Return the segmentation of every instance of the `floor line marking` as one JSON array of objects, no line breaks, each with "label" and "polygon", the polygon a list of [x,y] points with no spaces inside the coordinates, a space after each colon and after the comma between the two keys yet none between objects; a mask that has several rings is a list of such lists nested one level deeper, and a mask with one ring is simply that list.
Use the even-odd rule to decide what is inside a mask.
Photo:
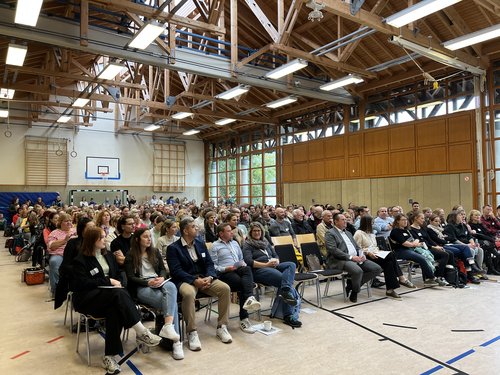
[{"label": "floor line marking", "polygon": [[383,323],[383,325],[394,327],[409,329],[413,329],[415,330],[418,328],[416,327],[408,326],[392,324],[388,323]]},{"label": "floor line marking", "polygon": [[65,337],[64,336],[61,336],[54,338],[46,342],[47,343],[49,344],[61,339]]},{"label": "floor line marking", "polygon": [[23,352],[22,352],[12,357],[9,358],[11,359],[16,359],[26,354],[30,353],[30,351],[25,351]]}]

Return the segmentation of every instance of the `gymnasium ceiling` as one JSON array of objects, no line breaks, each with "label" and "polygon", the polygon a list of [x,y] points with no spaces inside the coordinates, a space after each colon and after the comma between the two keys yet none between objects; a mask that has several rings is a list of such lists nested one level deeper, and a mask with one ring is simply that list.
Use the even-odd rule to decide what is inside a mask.
[{"label": "gymnasium ceiling", "polygon": [[[399,29],[384,23],[383,19],[418,1],[414,0],[351,0],[291,0],[100,0],[44,1],[37,26],[31,27],[13,23],[17,0],[2,0],[0,4],[0,88],[16,90],[9,104],[9,123],[66,127],[91,126],[102,116],[113,119],[115,132],[142,132],[145,126],[154,123],[161,126],[154,134],[179,138],[184,130],[195,129],[201,130],[195,137],[210,140],[240,133],[265,124],[276,124],[289,117],[337,105],[350,104],[377,91],[421,77],[423,73],[416,64],[432,76],[453,73],[456,69],[419,55],[412,54],[414,61],[407,56],[412,53],[388,41],[392,36],[398,36],[476,67],[487,69],[491,61],[500,58],[500,38],[455,51],[446,50],[441,43],[500,23],[500,0],[464,0]],[[165,36],[142,51],[126,47],[137,29],[153,18],[166,26]],[[298,58],[309,61],[308,67],[280,80],[265,79],[265,73],[286,62]],[[5,65],[8,43],[27,45],[28,51],[23,67]],[[322,84],[348,75],[352,73],[363,78],[365,82],[328,92],[317,89]],[[113,59],[124,65],[122,72],[112,80],[102,80],[95,77]],[[248,92],[234,99],[222,100],[213,97],[239,84],[251,86]],[[267,108],[265,104],[290,95],[298,97],[295,103],[276,109]],[[321,19],[309,20],[312,3],[324,5]],[[79,97],[92,99],[87,105],[78,110],[70,104]],[[181,111],[192,113],[191,117],[177,121],[170,116]],[[55,121],[62,114],[71,115],[71,121],[63,125]],[[214,125],[221,118],[233,118],[236,122],[223,126]],[[334,49],[326,53],[321,48],[335,41]],[[351,7],[363,2],[360,10],[352,14]]]}]

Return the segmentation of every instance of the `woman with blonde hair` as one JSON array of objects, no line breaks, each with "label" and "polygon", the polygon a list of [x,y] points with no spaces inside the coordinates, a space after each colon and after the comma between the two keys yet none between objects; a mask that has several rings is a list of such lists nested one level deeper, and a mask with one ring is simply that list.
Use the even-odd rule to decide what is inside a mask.
[{"label": "woman with blonde hair", "polygon": [[163,258],[166,258],[166,253],[168,246],[180,238],[176,235],[179,229],[178,225],[176,221],[166,219],[163,223],[160,234],[161,234],[160,239],[159,237],[157,246],[161,253]]}]

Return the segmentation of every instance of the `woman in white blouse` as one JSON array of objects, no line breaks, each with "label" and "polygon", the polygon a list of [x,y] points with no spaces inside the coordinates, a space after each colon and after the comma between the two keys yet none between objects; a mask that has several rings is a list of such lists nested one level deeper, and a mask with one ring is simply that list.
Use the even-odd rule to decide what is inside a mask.
[{"label": "woman in white blouse", "polygon": [[414,284],[404,277],[402,272],[393,253],[391,252],[384,257],[377,255],[378,249],[376,238],[373,233],[372,222],[372,217],[367,215],[360,218],[360,228],[354,233],[354,239],[363,251],[368,259],[372,260],[383,268],[386,285],[386,296],[396,300],[401,300],[401,297],[394,291],[401,285],[411,288],[416,288]]}]

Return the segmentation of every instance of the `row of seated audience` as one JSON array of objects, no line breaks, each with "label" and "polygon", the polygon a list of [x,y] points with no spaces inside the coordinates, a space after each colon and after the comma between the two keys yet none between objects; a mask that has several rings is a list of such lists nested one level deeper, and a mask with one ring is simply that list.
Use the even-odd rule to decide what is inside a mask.
[{"label": "row of seated audience", "polygon": [[[281,262],[273,248],[271,237],[290,236],[298,249],[296,234],[314,233],[327,268],[348,272],[349,277],[346,289],[350,301],[356,302],[361,286],[369,281],[374,287],[386,287],[386,296],[395,300],[402,300],[396,290],[402,285],[408,288],[417,287],[403,275],[397,260],[408,260],[420,265],[425,286],[446,286],[448,273],[455,273],[460,262],[470,283],[480,283],[480,279],[488,279],[482,267],[485,262],[488,274],[499,275],[498,237],[500,222],[489,205],[483,206],[483,212],[472,210],[467,221],[463,207],[456,206],[446,217],[443,209],[420,211],[417,202],[407,216],[399,206],[378,208],[376,219],[371,218],[369,208],[365,206],[340,210],[331,207],[313,206],[307,213],[304,207],[288,209],[270,206],[228,207],[202,207],[200,216],[192,218],[190,207],[157,206],[132,208],[138,215],[130,214],[129,208],[103,207],[97,210],[72,208],[66,212],[60,209],[34,210],[45,225],[43,236],[49,256],[50,289],[58,307],[65,298],[68,285],[74,293],[74,304],[77,311],[106,317],[106,339],[104,364],[109,375],[121,371],[114,357],[121,351],[120,332],[122,328],[135,328],[138,342],[150,346],[157,345],[162,337],[172,340],[174,359],[184,359],[178,316],[178,298],[187,327],[188,348],[194,351],[202,350],[195,319],[195,300],[200,294],[217,297],[219,311],[216,335],[225,344],[233,341],[227,329],[231,290],[238,293],[240,304],[240,328],[247,333],[256,332],[248,318],[250,313],[261,308],[253,293],[255,282],[276,287],[285,323],[295,328],[303,326],[298,317],[300,298],[293,287],[296,265],[291,262]],[[164,323],[158,337],[145,329],[135,306],[136,300],[162,310]],[[21,216],[28,217],[28,207],[21,207]],[[387,242],[393,251],[385,253],[382,248]],[[376,278],[383,271],[385,283]],[[150,215],[143,215],[145,210],[152,211]]]}]

